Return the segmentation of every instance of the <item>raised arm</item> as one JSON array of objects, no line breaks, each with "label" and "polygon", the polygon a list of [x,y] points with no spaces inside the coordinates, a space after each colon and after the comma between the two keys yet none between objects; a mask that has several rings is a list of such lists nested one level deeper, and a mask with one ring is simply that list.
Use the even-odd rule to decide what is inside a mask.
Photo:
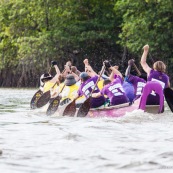
[{"label": "raised arm", "polygon": [[132,64],[133,66],[134,60],[132,59],[131,58],[128,62],[128,66],[126,70],[125,75],[127,77],[129,77],[131,69]]},{"label": "raised arm", "polygon": [[63,76],[66,77],[67,75],[71,73],[70,66],[66,65],[64,65],[64,67]]},{"label": "raised arm", "polygon": [[117,69],[118,67],[113,66],[115,67],[110,67],[111,72],[112,71],[109,78],[112,82],[115,78],[113,77],[116,75],[117,75],[121,77],[122,79],[123,77],[120,71]]},{"label": "raised arm", "polygon": [[151,69],[148,65],[146,61],[149,50],[149,45],[145,45],[143,48],[143,50],[144,50],[141,58],[141,62],[140,62],[143,69],[147,74],[149,76]]},{"label": "raised arm", "polygon": [[56,61],[52,61],[51,63],[52,67],[53,65],[56,71],[56,74],[51,80],[52,83],[54,83],[58,81],[58,78],[60,74],[60,71],[57,65],[57,62]]},{"label": "raised arm", "polygon": [[107,69],[110,69],[112,71],[110,77],[109,78],[112,82],[114,80],[114,76],[115,74],[121,77],[122,78],[123,77],[121,73],[118,69],[118,66],[111,66],[110,62],[107,60],[106,60],[103,62]]},{"label": "raised arm", "polygon": [[88,59],[86,59],[82,62],[84,62],[85,68],[85,72],[87,72],[90,77],[93,77],[97,75],[97,74],[90,65],[88,61]]},{"label": "raised arm", "polygon": [[75,73],[71,71],[71,73],[74,77],[76,81],[76,82],[80,80],[79,76]]}]

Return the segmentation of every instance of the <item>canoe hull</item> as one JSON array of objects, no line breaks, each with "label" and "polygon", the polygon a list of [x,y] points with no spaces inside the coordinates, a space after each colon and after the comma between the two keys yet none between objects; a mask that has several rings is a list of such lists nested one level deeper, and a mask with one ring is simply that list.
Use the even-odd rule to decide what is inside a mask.
[{"label": "canoe hull", "polygon": [[[134,104],[131,105],[128,103],[123,104],[110,107],[95,109],[90,109],[90,110],[87,115],[87,117],[119,117],[123,116],[127,113],[134,112],[132,111],[137,110],[139,109],[139,105],[140,99],[138,100],[136,100]],[[160,105],[146,105],[146,107],[145,112],[154,114],[158,114],[159,106]]]},{"label": "canoe hull", "polygon": [[119,104],[117,107],[113,107],[111,108],[110,106],[110,109],[105,108],[101,109],[92,109],[88,112],[87,117],[120,117],[125,115],[127,113],[125,112],[130,112],[136,109],[135,105],[123,104],[120,106]]},{"label": "canoe hull", "polygon": [[137,109],[138,109],[138,102],[135,103],[131,105],[128,103],[123,104],[114,106],[101,109],[90,109],[90,110],[87,115],[87,117],[119,117],[124,116],[127,112],[131,112]]},{"label": "canoe hull", "polygon": [[[139,108],[140,99],[137,99],[134,104],[131,105],[128,103],[118,105],[109,107],[106,107],[94,109],[90,109],[86,117],[94,118],[95,117],[113,117],[111,118],[121,117],[125,115],[127,113],[133,112],[134,110],[138,110]],[[146,108],[145,112],[157,114],[159,109],[159,105],[147,105]],[[61,105],[56,113],[56,116],[61,116],[62,114],[62,113],[66,107],[66,105],[63,105],[62,107]],[[78,109],[77,107],[75,117],[77,116]]]}]

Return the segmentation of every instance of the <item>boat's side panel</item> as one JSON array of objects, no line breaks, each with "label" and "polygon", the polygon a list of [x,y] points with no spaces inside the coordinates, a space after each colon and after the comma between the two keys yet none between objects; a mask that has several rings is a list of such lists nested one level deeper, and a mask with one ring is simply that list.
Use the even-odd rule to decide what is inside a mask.
[{"label": "boat's side panel", "polygon": [[128,112],[131,112],[137,109],[138,109],[138,102],[134,103],[133,105],[127,106],[127,105],[123,107],[110,109],[102,109],[90,110],[88,114],[87,113],[87,117],[120,117],[125,115],[127,111]]},{"label": "boat's side panel", "polygon": [[[133,111],[138,109],[138,105],[134,105],[136,104],[129,106],[127,107],[114,109],[108,110],[104,109],[106,110],[93,110],[89,111],[89,114],[88,112],[87,117],[119,117],[123,116],[127,113],[129,113]],[[147,105],[146,108],[145,112],[155,114],[159,113],[158,112],[159,105],[152,105],[148,107]]]},{"label": "boat's side panel", "polygon": [[[127,113],[131,112],[138,109],[139,107],[139,105],[140,99],[139,99],[135,101],[135,103],[129,106],[128,104],[124,104],[111,107],[96,109],[90,109],[90,110],[87,115],[87,117],[119,117],[123,116]],[[149,105],[145,107],[147,108],[146,109],[145,112],[152,113],[157,113],[158,111],[159,105]],[[62,115],[62,113],[64,109],[67,106],[65,105],[61,106],[60,106],[58,111],[55,113],[58,115]],[[76,115],[78,110],[78,108],[76,111]]]}]

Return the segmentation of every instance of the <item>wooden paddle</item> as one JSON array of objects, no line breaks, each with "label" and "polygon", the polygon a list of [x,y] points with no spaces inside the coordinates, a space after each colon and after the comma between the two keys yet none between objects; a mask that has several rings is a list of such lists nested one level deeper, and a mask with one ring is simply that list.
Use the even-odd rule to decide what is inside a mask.
[{"label": "wooden paddle", "polygon": [[[33,109],[37,108],[36,104],[38,100],[43,94],[43,92],[39,89],[34,95],[31,100],[30,102],[30,106],[32,110]],[[48,73],[50,74],[52,67],[50,67]]]},{"label": "wooden paddle", "polygon": [[171,111],[173,112],[173,90],[170,88],[165,88],[164,91],[165,98],[168,105]]},{"label": "wooden paddle", "polygon": [[155,62],[154,59],[152,57],[151,53],[149,51],[149,57],[154,65]]},{"label": "wooden paddle", "polygon": [[[49,89],[47,92],[46,92],[42,95],[41,96],[36,103],[36,107],[38,108],[42,107],[47,104],[51,97],[51,93]],[[56,81],[52,87],[53,89],[54,87],[57,83]]]},{"label": "wooden paddle", "polygon": [[39,89],[34,95],[31,100],[30,105],[31,109],[33,109],[37,108],[36,105],[36,104],[38,100],[43,94],[43,92]]},{"label": "wooden paddle", "polygon": [[135,63],[133,63],[133,65],[139,77],[140,75],[141,77],[141,73],[137,67]]},{"label": "wooden paddle", "polygon": [[75,102],[76,100],[75,99],[67,105],[62,114],[62,116],[69,116],[73,117],[75,114],[76,110],[76,106]]},{"label": "wooden paddle", "polygon": [[84,102],[80,107],[77,113],[77,117],[85,117],[88,113],[91,107],[91,103],[92,97],[91,96],[93,92],[94,92],[98,82],[99,82],[100,79],[105,69],[105,66],[103,66],[102,71],[101,71],[99,76],[94,86],[94,87],[90,93],[89,98],[84,101]]},{"label": "wooden paddle", "polygon": [[57,110],[60,103],[61,97],[59,96],[62,92],[65,87],[65,83],[62,88],[57,97],[54,98],[51,102],[46,112],[46,116],[47,114],[49,116],[54,114]]},{"label": "wooden paddle", "polygon": [[61,101],[59,105],[62,106],[69,103],[71,100],[70,98],[65,98],[65,99]]}]

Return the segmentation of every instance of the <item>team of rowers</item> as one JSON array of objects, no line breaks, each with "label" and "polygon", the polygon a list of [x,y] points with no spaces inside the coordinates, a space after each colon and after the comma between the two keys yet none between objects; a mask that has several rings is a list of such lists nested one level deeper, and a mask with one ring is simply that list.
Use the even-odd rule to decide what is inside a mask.
[{"label": "team of rowers", "polygon": [[[106,70],[110,71],[110,75],[101,74],[101,78],[99,78],[99,74],[95,72],[89,63],[88,59],[85,59],[83,62],[85,66],[85,71],[83,72],[78,71],[76,67],[72,65],[70,61],[66,63],[64,71],[61,73],[57,65],[57,61],[52,61],[51,63],[54,67],[56,71],[56,75],[54,77],[47,73],[43,74],[40,79],[41,83],[40,89],[44,92],[51,90],[51,98],[55,98],[61,91],[62,100],[68,98],[72,100],[76,99],[76,103],[81,103],[87,98],[92,94],[91,108],[96,108],[106,104],[111,106],[135,101],[137,99],[141,96],[144,88],[148,83],[157,83],[153,86],[161,85],[163,91],[164,88],[170,87],[169,77],[165,73],[166,69],[166,65],[162,61],[158,61],[153,64],[153,68],[150,68],[146,61],[149,50],[149,45],[145,45],[143,48],[143,53],[141,59],[141,65],[143,69],[147,75],[147,80],[139,76],[135,76],[130,74],[131,68],[134,64],[134,60],[132,59],[128,61],[128,66],[126,70],[124,79],[121,73],[118,69],[118,66],[111,66],[110,62],[106,60],[103,63],[103,67],[106,67]],[[146,105],[159,105],[160,98],[158,94],[154,92],[155,88],[151,88],[153,92],[149,94]],[[94,93],[91,91],[95,87]]]}]

